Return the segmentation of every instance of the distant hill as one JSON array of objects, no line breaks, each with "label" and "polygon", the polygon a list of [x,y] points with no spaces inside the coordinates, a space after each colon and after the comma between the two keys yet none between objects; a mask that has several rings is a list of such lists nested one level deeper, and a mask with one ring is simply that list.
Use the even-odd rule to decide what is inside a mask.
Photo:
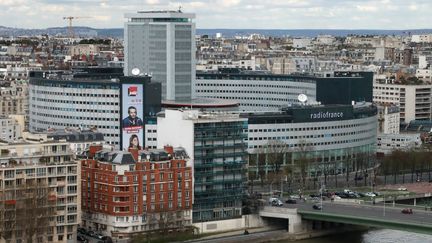
[{"label": "distant hill", "polygon": [[233,37],[239,35],[262,34],[260,35],[279,37],[287,36],[296,37],[315,37],[318,35],[347,36],[350,35],[400,35],[417,34],[432,33],[432,29],[420,29],[398,30],[387,30],[365,29],[285,29],[287,30],[281,29],[199,29],[196,31],[198,35],[207,35],[214,36],[218,33],[220,33],[224,36],[229,37]]},{"label": "distant hill", "polygon": [[[197,29],[196,33],[199,35],[205,35],[214,36],[219,33],[226,37],[232,37],[240,35],[261,34],[261,35],[279,37],[285,36],[300,37],[313,37],[324,34],[336,36],[359,35],[399,35],[418,34],[432,33],[432,29],[418,29],[396,30],[359,29],[277,29]],[[68,29],[67,27],[56,27],[44,29],[31,29],[13,28],[0,26],[0,36],[33,36],[45,34],[52,35],[67,35]],[[77,36],[88,37],[104,37],[123,38],[123,28],[112,28],[100,29],[78,26],[80,27],[74,27],[74,31]]]}]

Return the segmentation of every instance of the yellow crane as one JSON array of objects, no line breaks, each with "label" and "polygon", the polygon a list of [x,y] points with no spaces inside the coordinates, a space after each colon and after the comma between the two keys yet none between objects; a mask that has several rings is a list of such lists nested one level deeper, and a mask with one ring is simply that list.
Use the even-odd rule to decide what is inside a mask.
[{"label": "yellow crane", "polygon": [[69,24],[68,27],[68,31],[69,37],[73,38],[74,36],[73,26],[72,23],[74,19],[81,19],[86,18],[90,18],[92,17],[82,16],[67,16],[62,18],[65,20],[68,20]]}]

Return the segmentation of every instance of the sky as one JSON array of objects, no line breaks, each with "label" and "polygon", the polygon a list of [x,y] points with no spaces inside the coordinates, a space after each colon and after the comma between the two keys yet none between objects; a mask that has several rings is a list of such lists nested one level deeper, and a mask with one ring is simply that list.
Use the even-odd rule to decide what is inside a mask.
[{"label": "sky", "polygon": [[261,29],[411,29],[432,28],[432,0],[182,0],[178,1],[162,0],[0,0],[0,25],[9,27],[26,28],[66,27],[67,23],[62,17],[67,16],[92,17],[74,20],[74,25],[98,28],[122,28],[125,20],[124,13],[142,10],[177,10],[181,6],[182,11],[196,14],[195,20],[197,28]]}]

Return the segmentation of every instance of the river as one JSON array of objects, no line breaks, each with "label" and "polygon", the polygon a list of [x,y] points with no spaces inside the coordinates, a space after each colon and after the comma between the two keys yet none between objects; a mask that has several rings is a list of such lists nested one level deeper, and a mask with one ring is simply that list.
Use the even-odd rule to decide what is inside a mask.
[{"label": "river", "polygon": [[[364,232],[352,232],[329,236],[319,238],[297,241],[295,242],[302,243],[432,243],[432,235],[419,234],[401,231],[392,230],[384,229],[375,229]],[[288,241],[282,241],[285,242],[290,242]]]}]

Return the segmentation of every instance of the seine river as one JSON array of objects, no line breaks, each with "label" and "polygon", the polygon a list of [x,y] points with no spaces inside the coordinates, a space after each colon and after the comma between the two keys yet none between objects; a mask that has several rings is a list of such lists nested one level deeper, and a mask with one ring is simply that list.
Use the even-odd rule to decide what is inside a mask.
[{"label": "seine river", "polygon": [[432,243],[432,235],[419,234],[407,232],[399,231],[384,229],[377,229],[375,230],[370,230],[366,232],[353,232],[335,235],[320,238],[310,239],[299,241],[295,242],[302,243]]}]

